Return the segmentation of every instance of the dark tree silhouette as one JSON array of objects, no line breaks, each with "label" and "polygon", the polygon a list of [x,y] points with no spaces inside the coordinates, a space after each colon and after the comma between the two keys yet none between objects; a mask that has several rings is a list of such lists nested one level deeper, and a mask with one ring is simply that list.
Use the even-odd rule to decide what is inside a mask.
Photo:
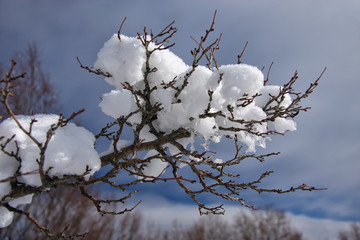
[{"label": "dark tree silhouette", "polygon": [[[25,51],[17,53],[14,59],[17,63],[17,67],[14,70],[13,74],[16,75],[26,73],[25,75],[16,82],[16,87],[11,88],[11,96],[8,100],[10,106],[15,114],[31,115],[38,113],[47,113],[57,111],[60,109],[57,95],[57,91],[55,91],[54,87],[51,83],[49,74],[43,71],[38,49],[37,44],[33,43],[28,45],[27,49]],[[6,110],[6,108],[0,107],[0,116],[4,119],[10,117],[10,115]],[[3,64],[0,64],[0,73],[3,77],[6,71]]]},{"label": "dark tree silhouette", "polygon": [[360,240],[360,223],[354,223],[356,222],[349,224],[349,230],[344,230],[339,233],[339,240]]},{"label": "dark tree silhouette", "polygon": [[278,239],[287,240],[302,240],[302,234],[298,231],[293,228],[290,221],[283,212],[274,210],[268,210],[264,211],[257,211],[249,213],[244,212],[238,215],[235,220],[234,227],[236,234],[236,239],[249,240],[255,239],[260,240],[274,240]]}]

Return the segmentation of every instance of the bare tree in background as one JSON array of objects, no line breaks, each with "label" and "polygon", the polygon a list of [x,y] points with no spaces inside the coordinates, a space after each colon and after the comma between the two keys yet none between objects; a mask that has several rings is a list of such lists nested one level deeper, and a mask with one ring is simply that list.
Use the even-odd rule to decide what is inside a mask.
[{"label": "bare tree in background", "polygon": [[[96,212],[96,209],[90,200],[83,199],[80,192],[73,188],[58,188],[60,189],[51,190],[35,197],[34,204],[22,206],[23,211],[29,212],[35,218],[44,225],[49,227],[55,232],[61,233],[62,237],[68,238],[87,239],[116,239],[129,240],[146,239],[145,235],[147,231],[144,219],[140,213],[136,212],[124,215],[113,216],[109,215],[102,216]],[[6,228],[0,228],[0,239],[9,239],[13,240],[30,239],[50,239],[44,234],[35,225],[28,221],[24,215],[17,214],[11,225]]]},{"label": "bare tree in background", "polygon": [[354,222],[349,225],[350,230],[344,230],[339,233],[339,240],[360,240],[360,223],[356,223]]},{"label": "bare tree in background", "polygon": [[284,240],[302,240],[302,234],[292,227],[290,221],[283,212],[274,210],[267,210],[265,211],[255,211],[248,213],[244,211],[235,218],[234,225],[235,234],[236,238],[234,239],[251,240],[255,239],[258,240],[275,240],[279,239]]},{"label": "bare tree in background", "polygon": [[[139,240],[216,240],[220,239],[235,240],[302,240],[301,233],[292,227],[290,221],[283,212],[275,211],[249,211],[251,212],[240,211],[234,219],[226,219],[222,216],[205,216],[185,227],[178,223],[174,223],[173,228],[161,227],[151,219],[144,217],[140,212],[134,212],[123,215],[112,216],[108,215],[102,216],[97,214],[92,203],[86,199],[84,202],[80,195],[75,189],[60,188],[38,195],[34,200],[35,204],[24,206],[24,210],[28,211],[40,222],[57,232],[61,232],[63,236],[68,236],[76,239]],[[17,214],[13,224],[6,228],[0,228],[0,239],[10,239],[14,240],[29,239],[50,239],[45,235],[34,225],[27,221],[25,215]],[[355,238],[341,238],[341,240],[358,240]]]},{"label": "bare tree in background", "polygon": [[208,240],[227,239],[232,240],[234,236],[232,227],[231,223],[226,222],[221,216],[208,216],[201,218],[192,226],[188,228],[185,232],[186,236],[184,239],[195,240]]},{"label": "bare tree in background", "polygon": [[177,225],[173,230],[165,231],[162,235],[164,240],[168,240],[172,239],[179,240],[216,240],[220,239],[233,240],[303,240],[301,233],[293,227],[291,225],[290,219],[282,212],[274,210],[268,210],[264,211],[241,211],[233,218],[224,218],[221,216],[208,216],[202,217],[192,225],[186,228],[182,228]]},{"label": "bare tree in background", "polygon": [[[12,108],[14,113],[17,114],[30,115],[38,113],[47,113],[59,110],[59,105],[56,91],[51,83],[49,74],[43,71],[38,49],[37,44],[33,43],[28,45],[27,49],[25,51],[17,53],[14,59],[17,63],[17,67],[14,72],[14,75],[25,73],[24,77],[18,80],[16,87],[12,88],[12,93],[9,99],[9,103]],[[0,107],[0,116],[5,119],[11,116],[4,107]],[[0,73],[2,77],[6,71],[4,65],[0,64]]]}]

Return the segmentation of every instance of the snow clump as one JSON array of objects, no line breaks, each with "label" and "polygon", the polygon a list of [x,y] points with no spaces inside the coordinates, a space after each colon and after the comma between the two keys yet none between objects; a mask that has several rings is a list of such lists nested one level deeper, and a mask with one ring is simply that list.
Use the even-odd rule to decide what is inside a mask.
[{"label": "snow clump", "polygon": [[[51,138],[46,149],[44,157],[45,157],[43,168],[46,175],[52,178],[56,177],[61,178],[67,175],[82,175],[86,178],[95,173],[101,166],[100,157],[94,148],[95,136],[87,130],[72,123],[68,123],[66,126],[58,128],[55,133]],[[17,171],[22,174],[16,178],[18,182],[29,186],[38,187],[42,185],[39,172],[39,168],[40,150],[36,143],[20,129],[16,123],[12,118],[8,118],[0,124],[0,135],[2,138],[0,142],[4,146],[4,151],[15,154],[18,150],[18,156],[21,160],[21,164],[15,158],[10,156],[4,152],[0,150],[0,180],[2,180],[15,176]],[[47,138],[47,133],[51,126],[58,123],[59,116],[55,115],[41,115],[30,116],[15,116],[22,126],[29,132],[30,124],[35,118],[31,128],[31,134],[39,143],[44,144]],[[31,202],[32,196],[28,195],[17,199],[9,199],[6,197],[11,191],[10,181],[0,182],[0,199],[7,201],[14,207],[23,204],[27,204]],[[3,206],[0,210],[0,227],[6,227],[12,222],[12,214]],[[12,136],[13,138],[10,142],[6,143]]]},{"label": "snow clump", "polygon": [[[194,69],[186,64],[169,49],[158,51],[154,51],[150,56],[148,64],[151,70],[146,76],[152,92],[150,98],[152,104],[160,104],[162,110],[157,113],[157,117],[152,123],[157,131],[168,133],[183,127],[192,133],[192,138],[199,137],[205,141],[204,147],[207,147],[209,141],[220,142],[222,136],[235,137],[247,147],[247,151],[254,152],[257,146],[265,147],[267,138],[255,133],[265,133],[271,128],[281,133],[296,130],[296,126],[294,120],[277,117],[270,127],[265,121],[253,125],[253,132],[242,131],[246,126],[239,121],[232,120],[259,121],[267,118],[263,108],[272,96],[277,96],[282,88],[278,86],[264,86],[264,74],[256,67],[245,64],[224,65],[217,68],[209,69],[204,66],[198,66]],[[121,35],[121,42],[115,33],[104,45],[99,52],[94,67],[112,75],[104,79],[117,89],[105,94],[100,106],[104,113],[115,118],[131,115],[129,121],[134,128],[140,123],[141,119],[140,113],[136,116],[135,112],[143,101],[138,95],[136,100],[133,92],[144,90],[145,85],[144,81],[146,65],[146,50],[139,39]],[[144,128],[141,134],[146,142],[152,140],[155,136]],[[239,98],[250,98],[257,95],[252,102],[239,107]],[[279,106],[288,107],[291,102],[290,95],[286,95]],[[155,43],[149,43],[150,51],[155,48]],[[186,142],[185,147],[195,139]],[[128,87],[124,89],[124,83]],[[164,164],[159,162],[159,166]]]}]

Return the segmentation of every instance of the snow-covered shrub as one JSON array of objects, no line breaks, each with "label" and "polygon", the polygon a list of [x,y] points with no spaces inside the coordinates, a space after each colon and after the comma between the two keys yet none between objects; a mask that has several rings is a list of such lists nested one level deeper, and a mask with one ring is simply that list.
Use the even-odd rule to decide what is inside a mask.
[{"label": "snow-covered shrub", "polygon": [[[200,214],[224,214],[223,205],[209,206],[199,200],[202,195],[211,194],[222,199],[234,201],[251,208],[238,193],[245,189],[251,189],[259,193],[266,192],[284,193],[299,190],[317,190],[304,184],[286,190],[260,188],[259,183],[272,172],[268,170],[248,183],[230,170],[244,159],[253,158],[262,161],[267,157],[279,153],[255,154],[257,147],[266,148],[266,142],[272,135],[297,130],[293,118],[300,112],[310,108],[300,106],[301,100],[307,97],[317,85],[320,77],[303,93],[294,92],[293,85],[298,78],[297,73],[283,86],[269,86],[261,70],[254,66],[239,63],[220,66],[215,59],[215,53],[219,48],[220,37],[209,43],[209,34],[214,31],[215,15],[212,24],[191,52],[194,60],[188,65],[169,49],[174,45],[169,42],[177,30],[171,23],[158,34],[146,30],[135,37],[128,37],[120,34],[121,29],[108,40],[100,50],[94,68],[86,67],[78,60],[81,67],[95,74],[105,76],[105,81],[116,88],[104,94],[99,105],[104,113],[114,118],[113,122],[108,123],[96,135],[70,122],[80,111],[67,118],[55,115],[14,116],[8,101],[15,81],[24,75],[13,76],[14,61],[9,72],[1,81],[1,101],[12,117],[0,123],[0,199],[0,227],[8,226],[11,222],[13,213],[23,214],[49,236],[53,236],[50,230],[42,226],[27,213],[17,206],[30,203],[33,195],[60,186],[77,187],[84,197],[93,202],[99,213],[121,214],[133,209],[126,208],[122,211],[110,210],[103,205],[123,203],[137,191],[125,191],[140,183],[163,181],[174,181],[199,207]],[[86,186],[102,183],[121,190],[126,194],[122,198],[109,200],[97,198],[87,191]],[[221,159],[210,149],[211,143],[219,143],[224,137],[234,141],[234,153],[231,159]],[[94,150],[94,141],[99,138],[109,139],[109,150],[99,154]],[[130,175],[135,176],[130,180],[117,182],[113,178]],[[124,129],[130,127],[132,135],[124,134]],[[98,175],[93,175],[97,170],[101,170]]]}]

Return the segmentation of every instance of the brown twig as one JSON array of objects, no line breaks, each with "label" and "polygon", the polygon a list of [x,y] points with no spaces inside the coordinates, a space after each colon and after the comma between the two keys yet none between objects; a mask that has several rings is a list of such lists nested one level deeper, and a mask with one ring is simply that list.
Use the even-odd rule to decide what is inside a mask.
[{"label": "brown twig", "polygon": [[266,85],[269,80],[269,78],[270,72],[274,63],[275,62],[272,62],[269,67],[266,78],[264,81],[264,87]]},{"label": "brown twig", "polygon": [[127,17],[125,16],[119,28],[118,33],[117,35],[120,42],[121,42],[121,31],[124,23]]},{"label": "brown twig", "polygon": [[247,47],[248,43],[248,41],[246,41],[246,42],[241,53],[237,56],[237,63],[240,64],[242,63],[241,59]]},{"label": "brown twig", "polygon": [[90,68],[87,66],[82,65],[82,64],[79,59],[80,58],[76,57],[77,60],[80,65],[80,67],[86,70],[88,70],[88,71],[97,75],[101,75],[107,77],[112,77],[112,75],[108,72],[104,72],[99,69],[94,70]]}]

